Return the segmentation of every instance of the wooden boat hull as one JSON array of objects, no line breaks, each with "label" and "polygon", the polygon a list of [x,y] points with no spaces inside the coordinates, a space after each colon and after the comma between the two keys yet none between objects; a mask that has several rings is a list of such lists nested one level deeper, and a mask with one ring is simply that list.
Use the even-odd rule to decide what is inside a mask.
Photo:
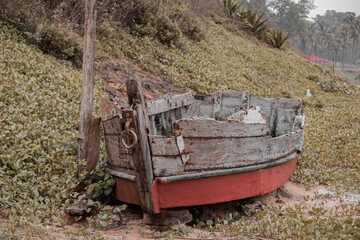
[{"label": "wooden boat hull", "polygon": [[100,106],[104,132],[107,157],[107,171],[116,178],[116,198],[125,202],[140,205],[145,213],[156,214],[167,208],[217,203],[246,198],[264,194],[279,188],[290,178],[296,163],[297,153],[301,152],[304,138],[303,130],[304,120],[303,112],[304,108],[304,100],[262,98],[250,96],[248,92],[223,91],[204,96],[187,93],[145,102],[143,98],[140,81],[130,78],[127,82],[127,91],[130,106],[122,107],[118,104],[105,99],[100,102]]},{"label": "wooden boat hull", "polygon": [[[160,213],[162,209],[177,207],[210,204],[235,200],[261,195],[272,191],[282,186],[291,176],[297,161],[297,156],[289,161],[279,165],[254,171],[238,173],[227,175],[168,182],[166,178],[156,178],[151,187],[151,192],[153,201],[154,213]],[[116,199],[126,202],[141,205],[140,196],[136,182],[120,178],[116,178]]]}]

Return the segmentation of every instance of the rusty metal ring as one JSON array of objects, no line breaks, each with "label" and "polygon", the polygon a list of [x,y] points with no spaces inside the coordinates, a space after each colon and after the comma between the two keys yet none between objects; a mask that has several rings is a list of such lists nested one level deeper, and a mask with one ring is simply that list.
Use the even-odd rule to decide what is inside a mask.
[{"label": "rusty metal ring", "polygon": [[137,135],[134,131],[130,129],[129,132],[132,136],[133,135],[134,140],[132,144],[128,145],[125,140],[124,138],[124,134],[127,134],[126,131],[124,131],[122,132],[120,137],[121,141],[121,145],[122,144],[124,148],[129,149],[131,149],[135,147],[137,143],[138,139]]}]

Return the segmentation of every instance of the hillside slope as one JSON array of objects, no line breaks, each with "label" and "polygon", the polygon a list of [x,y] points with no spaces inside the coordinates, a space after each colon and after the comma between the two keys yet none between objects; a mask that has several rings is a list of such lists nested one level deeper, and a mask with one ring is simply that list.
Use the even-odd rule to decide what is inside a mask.
[{"label": "hillside slope", "polygon": [[[101,29],[106,32],[106,38],[98,39],[95,105],[104,93],[103,88],[123,97],[125,77],[134,74],[143,79],[153,79],[148,90],[148,97],[161,96],[172,92],[191,91],[203,93],[219,90],[246,90],[256,96],[306,98],[306,132],[304,149],[294,173],[293,179],[307,185],[326,184],[336,187],[339,192],[360,193],[359,158],[358,147],[360,143],[359,121],[360,117],[359,101],[359,93],[356,87],[346,85],[329,71],[307,61],[289,48],[283,51],[270,48],[240,31],[230,31],[223,25],[210,20],[205,20],[201,23],[207,34],[202,41],[197,42],[183,36],[178,46],[165,45],[150,37],[139,37],[132,34],[125,28],[116,28],[114,24],[102,23]],[[21,33],[5,24],[0,22],[0,122],[1,126],[0,141],[0,199],[1,209],[9,209],[11,213],[9,219],[24,226],[29,224],[30,218],[34,227],[52,216],[58,216],[58,212],[66,203],[70,202],[68,193],[76,182],[75,175],[76,151],[79,109],[81,73],[79,69],[74,69],[68,62],[59,60],[44,54],[36,47],[25,43]],[[101,151],[101,163],[97,170],[99,174],[87,183],[96,183],[101,192],[88,191],[88,196],[82,195],[76,197],[86,199],[103,194],[103,190],[113,186],[113,180],[101,170],[106,159]],[[349,236],[354,237],[354,224],[343,221],[350,227]],[[310,99],[305,97],[306,89],[311,89],[314,94]]]},{"label": "hillside slope", "polygon": [[[359,119],[359,94],[357,86],[349,85],[336,76],[330,69],[323,68],[308,61],[295,52],[289,47],[284,50],[270,48],[242,31],[230,31],[220,24],[216,24],[211,20],[202,22],[203,28],[209,30],[204,40],[200,42],[195,42],[183,36],[180,47],[173,47],[161,44],[155,40],[145,37],[136,37],[124,29],[111,29],[108,39],[103,39],[99,45],[101,54],[108,57],[114,63],[118,62],[121,70],[121,58],[126,57],[148,71],[162,77],[168,83],[172,83],[175,92],[180,89],[203,93],[207,93],[218,90],[227,90],[248,91],[255,96],[272,97],[305,98],[306,131],[305,146],[293,178],[308,184],[337,184],[339,189],[350,189],[358,192],[360,189],[356,183],[360,183],[358,178],[359,156],[356,149],[359,143],[360,134],[357,119]],[[313,97],[306,97],[306,89],[311,89]],[[120,91],[124,92],[124,79],[117,79],[123,86]],[[353,180],[353,184],[346,184]]]}]

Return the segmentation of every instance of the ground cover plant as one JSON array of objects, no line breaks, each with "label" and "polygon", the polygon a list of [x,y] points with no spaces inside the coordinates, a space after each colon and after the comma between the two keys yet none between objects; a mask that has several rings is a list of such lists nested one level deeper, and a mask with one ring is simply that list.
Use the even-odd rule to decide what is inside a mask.
[{"label": "ground cover plant", "polygon": [[[294,172],[292,179],[309,187],[321,184],[332,186],[337,197],[345,199],[347,194],[360,194],[360,156],[358,149],[360,142],[359,120],[360,116],[360,101],[358,88],[340,81],[330,70],[313,64],[301,57],[288,46],[281,50],[275,49],[239,30],[231,30],[228,25],[207,18],[198,22],[200,29],[208,30],[199,40],[180,33],[176,42],[164,43],[155,36],[134,34],[133,29],[119,26],[112,20],[101,21],[98,28],[102,34],[98,36],[97,56],[109,58],[114,64],[121,59],[126,58],[146,70],[161,77],[172,86],[199,93],[208,93],[218,90],[247,90],[254,96],[305,98],[306,102],[305,114],[306,120],[304,148]],[[87,194],[70,195],[70,190],[75,186],[77,131],[78,126],[81,72],[69,62],[44,54],[38,46],[29,44],[23,33],[7,23],[1,22],[0,27],[0,160],[0,238],[25,238],[49,236],[53,225],[67,225],[60,213],[65,205],[75,200],[85,201],[91,213],[104,219],[107,202],[112,193],[113,178],[104,172],[105,156],[102,151],[99,166],[92,178],[87,179]],[[223,231],[228,237],[253,238],[292,238],[296,239],[331,238],[353,239],[360,237],[359,204],[342,205],[342,210],[326,210],[321,206],[285,208],[270,208],[263,210],[243,211],[225,219],[213,220],[197,226],[209,232]],[[91,235],[94,239],[103,237],[79,227],[67,234],[74,237]],[[102,90],[106,79],[96,77],[95,107],[100,97],[105,94]],[[173,227],[173,231],[162,235],[164,237],[188,233],[189,229]],[[313,97],[306,97],[306,89],[311,89]],[[276,226],[271,231],[268,226]]]}]

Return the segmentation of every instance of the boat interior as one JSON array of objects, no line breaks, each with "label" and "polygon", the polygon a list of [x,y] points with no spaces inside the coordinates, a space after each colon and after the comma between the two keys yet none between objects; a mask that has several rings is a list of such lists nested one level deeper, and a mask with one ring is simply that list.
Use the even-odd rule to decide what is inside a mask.
[{"label": "boat interior", "polygon": [[262,122],[262,118],[253,119],[253,121],[249,121],[251,110],[256,109],[263,117],[266,121],[267,126],[269,130],[269,134],[273,137],[284,135],[302,127],[303,121],[303,114],[304,104],[303,100],[298,100],[282,98],[266,98],[249,96],[249,92],[225,91],[219,91],[209,95],[192,95],[189,93],[152,100],[146,102],[150,124],[150,135],[171,136],[177,135],[176,130],[176,123],[193,124],[189,119],[206,120],[213,119],[217,121],[231,122],[236,121],[245,124],[257,124],[256,120]]}]

